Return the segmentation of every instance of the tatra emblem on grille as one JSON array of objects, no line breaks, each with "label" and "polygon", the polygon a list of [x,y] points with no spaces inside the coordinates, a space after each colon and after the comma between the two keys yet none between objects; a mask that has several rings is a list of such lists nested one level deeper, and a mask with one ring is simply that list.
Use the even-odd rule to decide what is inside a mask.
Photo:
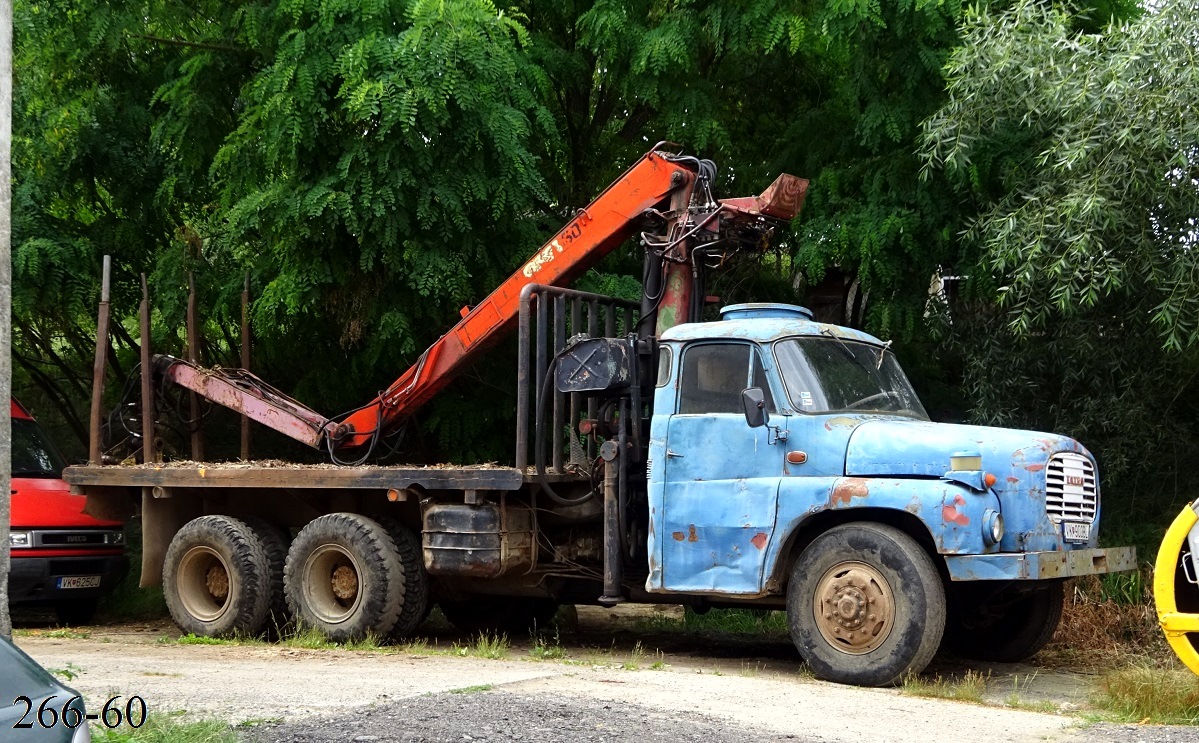
[{"label": "tatra emblem on grille", "polygon": [[1066,477],[1067,484],[1075,486],[1083,486],[1085,482],[1084,478],[1080,476],[1075,476],[1071,475]]}]

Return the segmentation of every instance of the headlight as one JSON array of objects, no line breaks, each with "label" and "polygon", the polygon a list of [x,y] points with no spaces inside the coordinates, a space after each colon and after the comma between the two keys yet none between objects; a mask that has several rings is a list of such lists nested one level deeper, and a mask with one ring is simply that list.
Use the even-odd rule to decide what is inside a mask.
[{"label": "headlight", "polygon": [[982,523],[983,536],[984,540],[987,545],[994,545],[999,543],[1003,539],[1005,528],[1002,514],[991,509],[987,509],[983,514]]},{"label": "headlight", "polygon": [[26,531],[11,531],[9,537],[9,542],[10,548],[16,549],[32,547],[32,532]]}]

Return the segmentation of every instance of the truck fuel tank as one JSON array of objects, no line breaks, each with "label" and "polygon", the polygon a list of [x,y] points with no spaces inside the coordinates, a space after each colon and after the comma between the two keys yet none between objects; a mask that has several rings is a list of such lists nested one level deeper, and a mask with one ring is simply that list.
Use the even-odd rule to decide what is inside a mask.
[{"label": "truck fuel tank", "polygon": [[424,511],[422,536],[425,567],[431,575],[493,578],[515,570],[528,570],[536,564],[536,543],[531,509],[523,506],[488,504],[434,504]]}]

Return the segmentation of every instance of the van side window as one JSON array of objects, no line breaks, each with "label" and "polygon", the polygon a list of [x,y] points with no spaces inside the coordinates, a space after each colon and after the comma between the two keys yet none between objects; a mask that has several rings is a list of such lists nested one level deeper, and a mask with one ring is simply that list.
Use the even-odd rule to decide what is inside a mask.
[{"label": "van side window", "polygon": [[740,398],[742,390],[747,386],[751,348],[748,344],[715,343],[699,345],[688,348],[684,354],[681,375],[679,414],[726,413],[742,413]]}]

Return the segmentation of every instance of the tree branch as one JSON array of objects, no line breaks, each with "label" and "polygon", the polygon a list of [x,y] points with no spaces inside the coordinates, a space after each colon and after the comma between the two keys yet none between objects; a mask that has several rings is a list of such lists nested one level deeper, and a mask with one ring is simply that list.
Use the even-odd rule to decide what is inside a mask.
[{"label": "tree branch", "polygon": [[213,51],[221,51],[239,53],[253,53],[253,50],[228,45],[203,42],[196,42],[178,39],[173,39],[141,34],[127,34],[131,38],[136,38],[161,44],[208,50]]}]

